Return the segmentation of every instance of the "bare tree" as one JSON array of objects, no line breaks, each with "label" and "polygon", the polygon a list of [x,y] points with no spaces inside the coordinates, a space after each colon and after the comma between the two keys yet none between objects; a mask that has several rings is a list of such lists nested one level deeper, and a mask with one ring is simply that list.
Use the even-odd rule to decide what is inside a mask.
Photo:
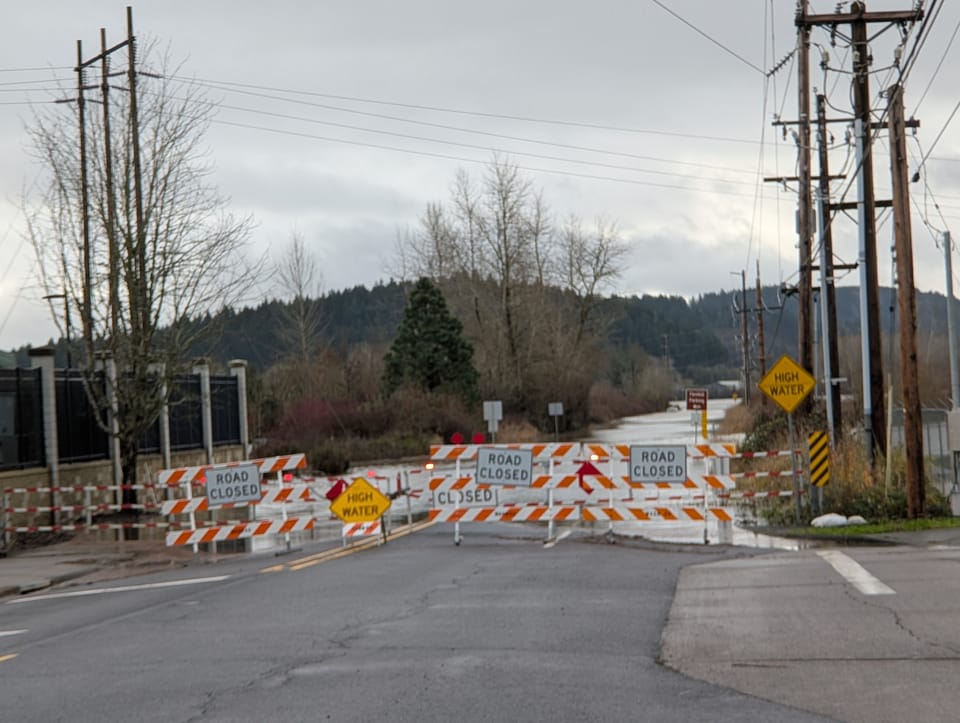
[{"label": "bare tree", "polygon": [[[228,213],[228,201],[208,182],[213,165],[202,141],[215,107],[196,85],[176,80],[178,69],[161,55],[161,73],[137,74],[136,88],[112,89],[107,98],[108,83],[86,91],[81,99],[38,109],[28,130],[32,149],[43,171],[39,197],[24,198],[29,238],[36,254],[40,286],[46,294],[63,293],[81,326],[82,348],[75,358],[84,374],[89,397],[99,412],[99,423],[119,444],[124,484],[135,483],[139,442],[156,419],[164,401],[159,390],[171,391],[171,378],[186,367],[187,355],[210,326],[203,321],[241,300],[251,287],[252,269],[244,260],[251,219]],[[96,100],[106,112],[86,113],[83,125],[78,122],[83,104]],[[86,150],[83,164],[78,137],[82,127]],[[118,374],[98,375],[98,369],[115,367]],[[150,46],[142,58],[157,55]]]},{"label": "bare tree", "polygon": [[315,258],[306,247],[305,241],[301,233],[294,231],[277,270],[282,285],[292,293],[292,298],[282,309],[280,335],[287,343],[294,358],[306,363],[319,350],[322,325],[319,301],[322,291],[322,278]]},{"label": "bare tree", "polygon": [[617,276],[624,249],[613,224],[599,220],[595,230],[587,232],[574,217],[561,229],[555,229],[542,194],[509,162],[495,157],[478,185],[462,170],[454,179],[449,207],[430,203],[417,232],[401,241],[405,272],[430,277],[444,289],[451,307],[461,319],[474,348],[482,387],[523,403],[538,403],[537,394],[568,379],[580,379],[578,361],[587,365],[589,354],[579,354],[589,343],[602,291]]}]

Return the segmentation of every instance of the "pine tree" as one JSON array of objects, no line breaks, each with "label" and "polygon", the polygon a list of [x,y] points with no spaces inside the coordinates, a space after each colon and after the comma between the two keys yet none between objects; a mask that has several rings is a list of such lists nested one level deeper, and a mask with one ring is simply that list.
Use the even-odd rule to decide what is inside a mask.
[{"label": "pine tree", "polygon": [[428,278],[421,278],[413,288],[395,339],[386,355],[383,382],[384,391],[388,396],[403,386],[413,385],[429,392],[450,392],[468,402],[476,400],[478,375],[473,363],[473,349],[463,336],[462,323],[451,315],[441,291]]}]

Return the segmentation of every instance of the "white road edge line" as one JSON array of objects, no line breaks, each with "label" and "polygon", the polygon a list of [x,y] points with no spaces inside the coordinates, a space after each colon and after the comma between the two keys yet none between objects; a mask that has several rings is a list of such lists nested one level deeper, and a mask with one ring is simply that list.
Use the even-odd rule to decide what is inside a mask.
[{"label": "white road edge line", "polygon": [[552,540],[544,543],[544,548],[547,549],[551,548],[564,539],[568,537],[572,532],[568,530],[563,532],[557,536]]},{"label": "white road edge line", "polygon": [[20,629],[18,630],[0,630],[0,637],[10,636],[22,634],[29,632],[27,629]]},{"label": "white road edge line", "polygon": [[896,594],[895,590],[890,587],[874,576],[854,560],[842,552],[834,550],[817,551],[818,555],[827,562],[842,576],[862,593],[866,595],[879,595]]},{"label": "white road edge line", "polygon": [[78,597],[111,593],[144,590],[217,582],[228,579],[229,575],[187,579],[167,582],[151,583],[104,588],[98,588],[23,597],[10,600],[5,604],[17,604],[29,602],[62,598]]}]

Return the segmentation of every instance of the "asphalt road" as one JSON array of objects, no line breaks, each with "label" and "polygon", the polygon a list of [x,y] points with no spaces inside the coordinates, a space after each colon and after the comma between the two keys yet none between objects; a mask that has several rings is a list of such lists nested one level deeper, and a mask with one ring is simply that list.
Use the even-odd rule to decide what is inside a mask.
[{"label": "asphalt road", "polygon": [[465,528],[465,543],[455,548],[449,527],[435,527],[359,553],[335,558],[307,550],[276,558],[256,558],[79,588],[60,588],[0,604],[0,720],[5,721],[364,721],[621,721],[802,722],[828,719],[680,674],[657,661],[680,570],[687,566],[752,556],[743,550],[700,548],[671,549],[566,539],[551,547],[542,545],[542,532],[505,524]]}]

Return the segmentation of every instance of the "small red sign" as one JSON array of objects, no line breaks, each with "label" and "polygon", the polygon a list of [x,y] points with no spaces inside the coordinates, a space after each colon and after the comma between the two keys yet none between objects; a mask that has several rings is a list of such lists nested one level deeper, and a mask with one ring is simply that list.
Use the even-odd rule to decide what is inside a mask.
[{"label": "small red sign", "polygon": [[699,411],[707,409],[708,395],[707,389],[698,388],[700,389],[686,389],[686,406],[687,410],[692,410]]},{"label": "small red sign", "polygon": [[327,499],[331,501],[335,500],[347,488],[347,484],[344,479],[339,479],[334,484],[327,492],[326,495]]}]

